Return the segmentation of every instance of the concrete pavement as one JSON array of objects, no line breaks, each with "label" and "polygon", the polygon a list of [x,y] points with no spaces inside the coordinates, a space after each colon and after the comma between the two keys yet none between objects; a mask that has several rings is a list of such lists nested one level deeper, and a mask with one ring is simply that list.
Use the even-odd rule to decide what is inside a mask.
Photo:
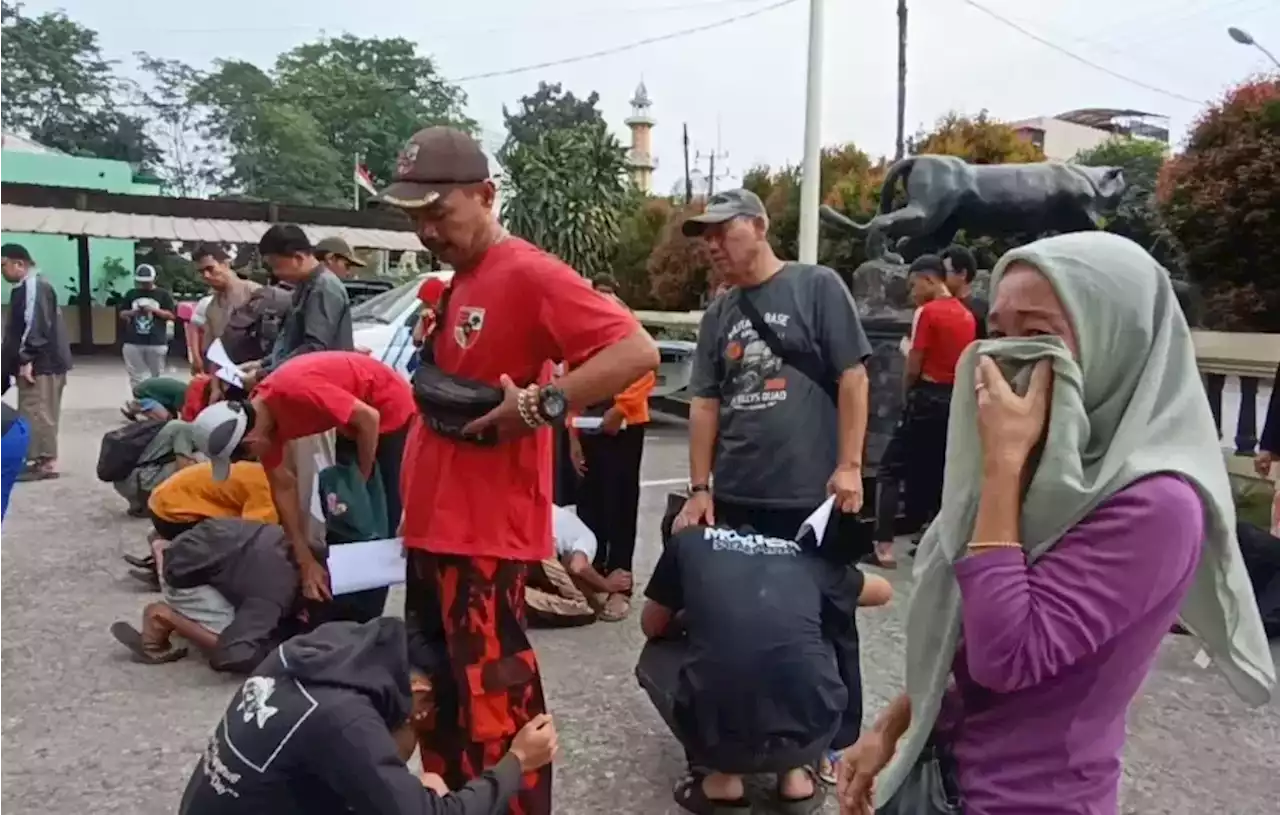
[{"label": "concrete pavement", "polygon": [[[3,756],[0,801],[8,815],[78,815],[85,812],[148,815],[174,812],[192,765],[236,684],[193,659],[157,669],[133,664],[106,631],[115,619],[135,620],[148,597],[127,574],[119,553],[142,551],[146,522],[125,518],[123,502],[93,475],[100,436],[118,421],[116,409],[128,392],[119,364],[82,363],[71,376],[64,411],[61,480],[17,486],[3,532],[2,598]],[[1134,815],[1213,813],[1252,815],[1275,811],[1280,797],[1280,704],[1254,711],[1235,698],[1218,675],[1193,664],[1196,647],[1185,638],[1168,637],[1155,670],[1131,712],[1122,811]],[[628,622],[533,633],[563,748],[556,769],[556,812],[571,815],[678,813],[668,791],[682,768],[682,754],[634,681],[632,670],[642,639],[635,614]],[[889,608],[861,614],[866,708],[870,717],[901,687],[903,599],[910,588],[902,569],[892,577],[900,594]],[[683,481],[686,469],[683,428],[672,425],[653,430],[642,471],[647,481]],[[637,570],[641,586],[652,569],[659,545],[657,528],[668,488],[660,485],[644,490]],[[394,592],[389,608],[398,610],[402,598]]]}]

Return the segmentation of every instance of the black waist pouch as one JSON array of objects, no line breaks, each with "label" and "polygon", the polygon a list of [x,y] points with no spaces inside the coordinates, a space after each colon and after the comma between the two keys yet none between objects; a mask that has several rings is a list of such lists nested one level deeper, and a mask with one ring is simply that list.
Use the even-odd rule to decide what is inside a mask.
[{"label": "black waist pouch", "polygon": [[429,427],[442,436],[471,443],[487,446],[498,443],[496,429],[490,428],[479,435],[466,435],[461,431],[467,424],[485,415],[499,406],[504,398],[504,392],[499,388],[480,382],[448,374],[440,370],[433,362],[424,359],[412,376],[412,387],[416,403]]}]

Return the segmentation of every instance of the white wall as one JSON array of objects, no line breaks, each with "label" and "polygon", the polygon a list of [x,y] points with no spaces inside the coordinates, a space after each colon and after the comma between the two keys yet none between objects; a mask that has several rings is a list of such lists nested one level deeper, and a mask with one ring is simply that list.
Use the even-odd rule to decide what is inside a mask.
[{"label": "white wall", "polygon": [[1019,130],[1037,129],[1044,132],[1044,143],[1043,147],[1046,157],[1051,160],[1069,160],[1082,150],[1086,150],[1098,146],[1113,136],[1110,132],[1049,117],[1040,117],[1010,123],[1010,127]]}]

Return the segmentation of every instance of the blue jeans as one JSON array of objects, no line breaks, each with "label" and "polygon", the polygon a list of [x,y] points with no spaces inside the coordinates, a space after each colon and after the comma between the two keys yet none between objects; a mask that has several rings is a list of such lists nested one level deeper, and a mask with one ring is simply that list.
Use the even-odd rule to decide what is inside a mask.
[{"label": "blue jeans", "polygon": [[7,514],[11,490],[25,464],[29,443],[29,431],[25,418],[17,418],[0,441],[0,519]]}]

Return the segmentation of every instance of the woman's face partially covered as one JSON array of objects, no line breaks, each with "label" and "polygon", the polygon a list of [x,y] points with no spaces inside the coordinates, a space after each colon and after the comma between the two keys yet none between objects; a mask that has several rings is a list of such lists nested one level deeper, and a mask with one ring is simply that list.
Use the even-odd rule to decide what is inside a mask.
[{"label": "woman's face partially covered", "polygon": [[1004,273],[999,282],[989,315],[989,337],[1012,337],[1059,336],[1077,358],[1079,354],[1077,337],[1071,320],[1050,281],[1036,268],[1024,263],[1013,263]]}]

